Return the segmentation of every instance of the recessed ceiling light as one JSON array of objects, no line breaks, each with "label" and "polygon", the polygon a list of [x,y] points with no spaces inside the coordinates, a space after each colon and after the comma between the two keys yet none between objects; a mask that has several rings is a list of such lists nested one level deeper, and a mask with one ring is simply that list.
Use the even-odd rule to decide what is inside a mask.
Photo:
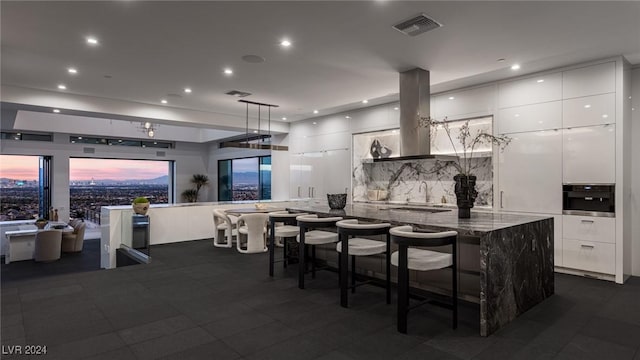
[{"label": "recessed ceiling light", "polygon": [[515,64],[511,66],[511,70],[518,70],[520,69],[520,65],[519,64]]},{"label": "recessed ceiling light", "polygon": [[285,121],[288,119],[286,117],[282,117],[282,120]]},{"label": "recessed ceiling light", "polygon": [[392,130],[392,134],[396,134],[397,132],[397,130]]},{"label": "recessed ceiling light", "polygon": [[71,67],[67,69],[68,73],[73,74],[77,74],[77,69]]},{"label": "recessed ceiling light", "polygon": [[73,140],[72,139],[71,143],[75,143],[77,141]]},{"label": "recessed ceiling light", "polygon": [[591,108],[591,105],[589,104],[585,104],[587,105],[584,105],[585,110],[586,109]]},{"label": "recessed ceiling light", "polygon": [[86,42],[91,45],[95,45],[94,46],[99,44],[99,42],[97,38],[91,36],[86,38]]},{"label": "recessed ceiling light", "polygon": [[165,99],[162,99],[161,102],[162,104],[166,104],[169,102]]},{"label": "recessed ceiling light", "polygon": [[351,117],[349,116],[345,116],[345,119],[351,119]]},{"label": "recessed ceiling light", "polygon": [[394,107],[394,110],[397,110],[395,111],[399,110],[399,107]]},{"label": "recessed ceiling light", "polygon": [[314,121],[312,124],[315,125],[318,123]]},{"label": "recessed ceiling light", "polygon": [[536,83],[542,83],[546,80],[542,79],[540,79],[536,81],[538,82]]},{"label": "recessed ceiling light", "polygon": [[254,130],[253,133],[258,133],[258,131],[256,130]]},{"label": "recessed ceiling light", "polygon": [[452,96],[451,96],[447,98],[450,100],[454,100],[456,98]]},{"label": "recessed ceiling light", "polygon": [[120,143],[124,141],[121,139],[118,140],[119,144]]},{"label": "recessed ceiling light", "polygon": [[517,113],[513,116],[515,117],[519,117],[521,115]]},{"label": "recessed ceiling light", "polygon": [[82,140],[82,136],[78,136],[78,139],[81,140]]},{"label": "recessed ceiling light", "polygon": [[53,109],[52,111],[55,113],[60,113],[60,110],[58,109]]},{"label": "recessed ceiling light", "polygon": [[283,39],[280,43],[281,46],[283,47],[287,47],[291,46],[291,41],[290,41],[287,39]]},{"label": "recessed ceiling light", "polygon": [[62,84],[60,84],[56,87],[61,90],[65,90],[67,89],[66,85]]},{"label": "recessed ceiling light", "polygon": [[225,68],[224,70],[224,74],[227,75],[231,75],[233,74],[233,70],[229,68]]},{"label": "recessed ceiling light", "polygon": [[192,91],[192,89],[187,87],[187,88],[184,89],[184,92],[187,93],[191,93]]},{"label": "recessed ceiling light", "polygon": [[313,110],[314,115],[315,114],[318,114],[320,112],[317,110]]},{"label": "recessed ceiling light", "polygon": [[603,113],[602,118],[608,118],[608,114],[604,114]]},{"label": "recessed ceiling light", "polygon": [[368,100],[364,99],[366,100],[362,100],[363,105],[364,104],[367,104],[368,102]]}]

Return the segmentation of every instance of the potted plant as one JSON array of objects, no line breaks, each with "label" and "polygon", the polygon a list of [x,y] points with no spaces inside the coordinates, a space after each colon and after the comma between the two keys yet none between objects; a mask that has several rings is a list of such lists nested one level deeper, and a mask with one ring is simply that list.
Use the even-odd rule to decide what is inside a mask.
[{"label": "potted plant", "polygon": [[504,135],[493,135],[484,130],[480,129],[473,131],[470,126],[470,120],[464,121],[460,128],[459,133],[454,137],[446,117],[442,120],[437,120],[430,117],[425,117],[420,119],[420,125],[429,127],[430,131],[431,139],[434,139],[438,131],[444,131],[453,149],[457,160],[450,162],[454,166],[458,173],[454,176],[455,186],[454,190],[457,198],[458,214],[458,218],[470,218],[470,210],[473,206],[477,195],[476,186],[476,177],[472,172],[473,169],[472,162],[477,148],[482,145],[490,145],[498,147],[502,152],[510,142],[511,138]]},{"label": "potted plant", "polygon": [[184,190],[181,194],[185,201],[188,202],[196,202],[198,194],[196,189],[186,189],[188,190]]},{"label": "potted plant", "polygon": [[48,220],[43,218],[39,218],[35,220],[35,224],[38,229],[44,229],[44,228],[48,222]]},{"label": "potted plant", "polygon": [[194,200],[190,202],[195,202],[197,201],[200,189],[204,186],[207,186],[209,183],[209,179],[207,175],[199,174],[194,174],[191,179],[191,183],[195,185],[195,200]]},{"label": "potted plant", "polygon": [[135,213],[141,215],[146,215],[147,212],[150,206],[149,200],[145,197],[138,197],[133,200],[132,206]]}]

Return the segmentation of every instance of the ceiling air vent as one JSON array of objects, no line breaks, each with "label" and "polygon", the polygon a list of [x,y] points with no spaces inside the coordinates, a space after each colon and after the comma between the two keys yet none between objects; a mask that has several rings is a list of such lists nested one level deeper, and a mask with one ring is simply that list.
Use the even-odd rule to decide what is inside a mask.
[{"label": "ceiling air vent", "polygon": [[251,93],[239,91],[237,90],[232,90],[225,93],[225,94],[238,97],[245,97],[251,95]]},{"label": "ceiling air vent", "polygon": [[83,153],[88,154],[95,154],[95,148],[84,147],[83,149]]},{"label": "ceiling air vent", "polygon": [[424,14],[421,14],[417,16],[406,20],[392,27],[408,36],[415,36],[434,29],[441,27],[443,25],[438,22]]}]

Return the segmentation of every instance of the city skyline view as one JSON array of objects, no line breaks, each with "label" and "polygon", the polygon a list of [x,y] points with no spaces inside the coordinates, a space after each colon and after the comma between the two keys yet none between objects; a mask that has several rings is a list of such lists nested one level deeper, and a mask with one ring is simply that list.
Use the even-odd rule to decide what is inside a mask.
[{"label": "city skyline view", "polygon": [[[135,160],[107,159],[85,158],[70,158],[70,181],[84,181],[108,179],[111,180],[126,180],[133,179],[144,180],[153,179],[167,175],[168,171],[168,165],[166,161]],[[19,180],[38,181],[39,156],[6,155],[0,155],[0,178]]]}]

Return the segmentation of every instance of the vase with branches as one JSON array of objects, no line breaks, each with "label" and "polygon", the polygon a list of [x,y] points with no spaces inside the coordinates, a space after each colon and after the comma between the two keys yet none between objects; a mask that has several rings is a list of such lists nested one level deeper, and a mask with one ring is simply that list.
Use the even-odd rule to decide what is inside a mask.
[{"label": "vase with branches", "polygon": [[470,120],[464,120],[461,125],[457,134],[454,134],[450,125],[451,121],[446,118],[439,120],[429,117],[422,117],[420,120],[420,125],[429,128],[430,138],[435,139],[439,131],[444,131],[454,153],[456,159],[449,163],[459,172],[454,176],[455,186],[455,192],[457,200],[459,218],[470,218],[470,210],[474,205],[477,194],[476,187],[476,176],[472,173],[473,169],[473,157],[478,154],[478,149],[484,146],[490,146],[497,147],[501,152],[512,142],[510,137],[503,135],[494,135],[488,132],[484,129],[473,129],[470,125]]}]

